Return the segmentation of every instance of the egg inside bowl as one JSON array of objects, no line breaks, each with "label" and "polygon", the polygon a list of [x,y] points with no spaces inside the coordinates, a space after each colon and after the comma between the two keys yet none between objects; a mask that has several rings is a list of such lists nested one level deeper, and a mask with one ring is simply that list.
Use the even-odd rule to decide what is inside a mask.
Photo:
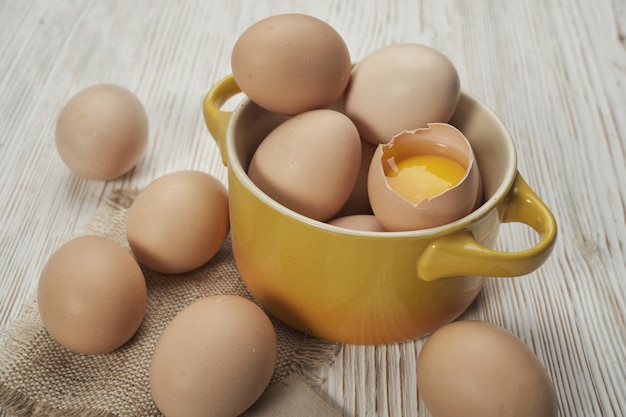
[{"label": "egg inside bowl", "polygon": [[[207,94],[204,111],[208,129],[214,134],[228,168],[231,232],[235,260],[243,281],[251,293],[269,312],[288,324],[311,335],[344,343],[379,344],[406,341],[428,334],[459,316],[473,301],[481,289],[486,276],[520,276],[539,267],[550,253],[555,234],[554,220],[539,198],[522,199],[532,201],[533,206],[515,219],[516,208],[507,213],[512,196],[523,182],[517,171],[515,146],[507,130],[493,112],[475,98],[464,91],[450,123],[462,132],[470,142],[483,179],[484,203],[469,214],[448,224],[420,230],[391,232],[354,230],[311,219],[281,205],[260,190],[247,175],[247,170],[256,149],[266,136],[288,117],[266,111],[245,98],[232,113],[220,112],[218,97],[238,92],[236,84],[228,77]],[[529,217],[542,220],[530,223],[542,236],[541,243],[524,253],[509,254],[492,250],[502,220],[527,221]]]}]

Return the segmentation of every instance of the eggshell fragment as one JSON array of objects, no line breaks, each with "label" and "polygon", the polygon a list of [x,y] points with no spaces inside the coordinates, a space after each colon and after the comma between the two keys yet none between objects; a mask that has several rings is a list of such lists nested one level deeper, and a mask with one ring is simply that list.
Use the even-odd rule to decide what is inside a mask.
[{"label": "eggshell fragment", "polygon": [[353,190],[360,170],[361,152],[361,143],[356,127],[344,114],[328,109],[320,109],[306,112],[288,119],[273,130],[263,141],[254,153],[248,171],[249,178],[265,193],[277,202],[294,211],[315,220],[326,221],[333,217],[345,204]]},{"label": "eggshell fragment", "polygon": [[38,306],[43,324],[50,336],[63,346],[73,352],[87,354],[98,354],[111,352],[126,343],[140,327],[146,311],[147,295],[146,285],[142,271],[130,252],[117,243],[105,237],[97,236],[82,236],[69,241],[56,250],[50,257],[42,270],[38,286]]},{"label": "eggshell fragment", "polygon": [[265,390],[273,374],[277,356],[277,342],[273,325],[265,313],[253,302],[239,296],[217,295],[199,300],[182,310],[170,323],[162,333],[154,351],[149,372],[150,389],[155,403],[165,417],[230,417],[239,415],[253,404]]},{"label": "eggshell fragment", "polygon": [[387,46],[376,50],[365,56],[353,69],[350,81],[345,93],[345,105],[346,113],[354,122],[363,138],[375,144],[388,142],[393,136],[402,131],[426,127],[427,123],[446,123],[456,108],[460,95],[460,82],[458,74],[452,62],[439,51],[424,45],[407,43]]},{"label": "eggshell fragment", "polygon": [[444,326],[434,332],[428,339],[419,354],[417,365],[417,378],[419,393],[433,417],[461,417],[470,416],[493,417],[557,417],[558,403],[554,387],[544,367],[529,347],[513,334],[502,328],[488,323],[477,321],[459,321]]},{"label": "eggshell fragment", "polygon": [[337,31],[324,21],[304,14],[289,13],[272,16],[256,22],[240,35],[232,49],[231,64],[234,78],[242,90],[249,98],[260,106],[270,111],[283,114],[292,115],[315,109],[327,107],[333,103],[342,95],[349,80],[352,64],[347,46]]},{"label": "eggshell fragment", "polygon": [[229,206],[226,188],[218,179],[204,172],[189,170],[171,173],[158,178],[142,190],[133,202],[128,211],[126,229],[129,245],[139,260],[149,268],[158,272],[174,274],[188,272],[201,266],[211,259],[221,247],[227,236],[229,228]]},{"label": "eggshell fragment", "polygon": [[[472,211],[482,194],[480,174],[470,143],[459,130],[448,124],[442,123],[430,123],[427,127],[410,131],[405,131],[393,137],[389,143],[379,145],[373,156],[368,176],[368,193],[372,210],[385,229],[392,231],[416,230],[439,226],[458,220]],[[402,196],[389,186],[385,172],[391,160],[400,161],[411,156],[420,155],[441,155],[457,162],[466,169],[465,175],[457,185],[438,195],[424,199],[418,203],[413,203]]]},{"label": "eggshell fragment", "polygon": [[148,119],[144,107],[135,94],[124,87],[112,84],[99,84],[84,89],[71,98],[61,111],[57,122],[55,135],[57,150],[63,161],[74,173],[85,178],[99,180],[112,180],[130,171],[136,164],[146,148],[148,132]]}]

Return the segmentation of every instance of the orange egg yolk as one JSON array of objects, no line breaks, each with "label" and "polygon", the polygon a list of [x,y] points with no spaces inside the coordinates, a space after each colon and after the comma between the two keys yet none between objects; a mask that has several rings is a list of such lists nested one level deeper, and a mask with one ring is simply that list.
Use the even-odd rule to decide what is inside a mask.
[{"label": "orange egg yolk", "polygon": [[385,174],[390,187],[403,197],[412,203],[416,204],[425,199],[431,198],[440,194],[458,184],[464,176],[466,171],[464,167],[458,163],[446,157],[435,155],[416,155],[394,163],[390,160],[391,169]]}]

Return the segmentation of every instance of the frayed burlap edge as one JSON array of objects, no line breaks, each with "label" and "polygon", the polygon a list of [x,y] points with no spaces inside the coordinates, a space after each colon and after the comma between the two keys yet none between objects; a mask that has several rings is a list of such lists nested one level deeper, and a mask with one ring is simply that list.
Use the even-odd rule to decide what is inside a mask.
[{"label": "frayed burlap edge", "polygon": [[97,412],[93,409],[85,410],[56,410],[44,402],[33,402],[30,398],[15,390],[8,388],[4,384],[0,384],[0,397],[6,405],[4,410],[9,413],[21,416],[44,417],[116,417],[115,415],[105,411]]},{"label": "frayed burlap edge", "polygon": [[[25,302],[18,320],[7,330],[0,333],[0,349],[4,354],[0,359],[0,376],[5,376],[15,364],[9,359],[30,349],[32,341],[44,330],[38,318],[38,311],[36,301],[36,295],[32,294]],[[0,402],[3,406],[2,410],[13,415],[21,416],[44,417],[116,417],[111,413],[103,410],[99,411],[92,409],[86,410],[80,409],[70,410],[66,409],[58,410],[46,402],[34,399],[24,394],[17,388],[9,387],[4,381],[0,379]]]},{"label": "frayed burlap edge", "polygon": [[324,381],[312,371],[315,368],[330,366],[334,363],[334,359],[341,348],[338,343],[327,341],[317,339],[315,343],[310,343],[305,340],[299,348],[293,354],[290,369],[300,375],[311,385],[319,387]]},{"label": "frayed burlap edge", "polygon": [[[304,334],[305,339],[300,347],[293,355],[290,370],[299,374],[311,384],[316,385],[320,385],[323,381],[311,372],[312,368],[328,366],[332,365],[337,354],[341,347],[339,343],[320,339],[315,339],[314,343],[309,342],[309,338]],[[105,201],[108,205],[117,210],[124,210],[128,209],[139,192],[137,189],[115,189]],[[101,222],[99,222],[89,222],[97,224]],[[98,217],[96,213],[94,220]],[[103,232],[101,229],[97,232]]]},{"label": "frayed burlap edge", "polygon": [[[66,409],[58,410],[46,402],[37,400],[23,394],[19,390],[8,386],[0,379],[0,402],[3,406],[2,410],[10,414],[18,416],[47,417],[117,417],[116,414],[104,410],[86,409],[80,409],[70,410]],[[20,320],[16,321],[7,332],[0,332],[0,350],[6,354],[0,358],[0,376],[6,375],[13,363],[7,359],[22,351],[29,349],[31,341],[43,330],[34,319],[38,314],[36,299],[33,294],[26,302],[20,315]],[[300,374],[311,386],[320,386],[324,381],[312,371],[316,368],[331,366],[341,346],[334,342],[316,339],[314,344],[305,337],[300,347],[293,354],[291,363],[285,373],[285,378],[294,373]]]},{"label": "frayed burlap edge", "polygon": [[[24,394],[19,387],[11,387],[5,382],[5,377],[16,365],[12,358],[29,350],[34,340],[40,333],[45,331],[39,318],[36,300],[36,294],[32,294],[26,301],[16,321],[6,329],[0,330],[0,350],[3,354],[0,359],[0,398],[1,410],[15,416],[50,417],[117,417],[117,414],[104,410],[98,410],[93,408],[61,409],[56,408],[47,402]],[[284,371],[282,377],[286,378],[293,373],[297,373],[305,379],[310,385],[319,386],[324,381],[312,371],[316,368],[332,365],[341,345],[335,342],[318,339],[313,340],[304,335],[304,339],[296,351],[292,353],[291,363]],[[135,189],[117,189],[112,191],[109,197],[104,201],[107,206],[120,212],[129,208],[139,191]],[[102,218],[107,215],[99,209],[81,234],[89,233],[107,235],[107,228],[101,228]]]},{"label": "frayed burlap edge", "polygon": [[[66,409],[60,410],[56,409],[44,401],[39,401],[23,394],[19,390],[7,386],[4,382],[0,381],[0,401],[3,405],[3,410],[12,415],[38,417],[117,417],[116,414],[104,410],[84,409],[70,410]],[[312,386],[319,387],[324,381],[312,372],[313,368],[331,366],[340,348],[338,344],[333,342],[316,340],[316,343],[310,343],[305,340],[301,346],[293,355],[291,364],[285,378],[295,372],[302,377]],[[20,344],[17,340],[31,340],[41,329],[34,325],[24,326],[17,323],[9,332],[0,335],[0,347],[11,356],[16,350],[28,348],[28,343]],[[24,314],[36,314],[36,304],[32,299],[24,309]],[[3,356],[0,360],[0,374],[5,375],[7,364]]]}]

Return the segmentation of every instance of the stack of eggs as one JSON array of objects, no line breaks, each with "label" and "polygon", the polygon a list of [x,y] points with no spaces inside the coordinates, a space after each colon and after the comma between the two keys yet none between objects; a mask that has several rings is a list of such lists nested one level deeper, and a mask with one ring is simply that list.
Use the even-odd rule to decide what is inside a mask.
[{"label": "stack of eggs", "polygon": [[[152,315],[149,308],[161,306],[161,297],[149,302],[150,290],[144,271],[173,275],[191,272],[210,261],[224,244],[229,230],[229,202],[226,188],[218,179],[207,173],[193,170],[184,170],[166,174],[154,180],[136,196],[125,216],[126,242],[118,242],[112,237],[86,234],[68,241],[54,251],[43,268],[38,285],[37,303],[42,323],[50,337],[67,350],[82,355],[104,355],[131,345],[143,337],[143,343],[150,343],[148,330],[156,328],[167,312]],[[238,295],[210,295],[193,301],[181,308],[158,336],[149,364],[149,387],[155,406],[167,417],[186,416],[232,416],[241,414],[261,396],[273,376],[278,354],[277,339],[271,319],[255,302]],[[57,149],[62,160],[74,174],[92,180],[111,180],[126,174],[137,164],[148,143],[148,117],[142,103],[129,89],[113,84],[99,84],[84,89],[71,98],[60,112],[55,134]],[[141,330],[146,316],[151,322]]]},{"label": "stack of eggs", "polygon": [[[283,205],[307,217],[341,227],[380,232],[424,229],[445,224],[467,215],[482,202],[481,178],[469,141],[449,122],[461,94],[458,74],[452,63],[435,49],[415,44],[393,45],[374,51],[353,67],[345,42],[329,24],[307,15],[287,14],[260,20],[241,35],[232,52],[233,77],[251,100],[268,111],[290,116],[263,140],[250,162],[248,174],[260,189]],[[57,343],[78,354],[107,354],[130,342],[146,316],[148,292],[142,268],[165,274],[178,274],[192,271],[209,261],[224,243],[229,229],[229,203],[226,188],[208,173],[180,170],[157,179],[140,192],[126,214],[126,237],[130,250],[104,236],[82,236],[69,241],[52,254],[41,273],[38,290],[38,306],[44,327]],[[277,338],[269,317],[255,303],[235,295],[217,295],[199,299],[179,311],[162,332],[154,348],[149,371],[150,392],[157,407],[164,416],[231,416],[241,414],[261,396],[272,377],[277,359]],[[421,395],[433,415],[501,415],[504,408],[516,416],[556,416],[556,396],[546,371],[522,342],[496,326],[467,321],[448,325],[435,332],[421,350],[416,371]],[[59,115],[55,141],[61,158],[73,172],[88,179],[110,180],[128,172],[136,165],[147,144],[148,120],[141,102],[129,91],[119,86],[104,84],[88,88],[71,99]]]},{"label": "stack of eggs", "polygon": [[251,180],[266,194],[289,209],[315,220],[349,228],[373,231],[397,231],[422,229],[446,224],[467,215],[482,202],[481,178],[470,144],[459,130],[447,123],[455,110],[460,96],[460,77],[451,61],[435,49],[420,44],[397,44],[374,50],[353,67],[347,46],[341,37],[329,24],[310,16],[298,14],[282,14],[261,20],[241,34],[232,51],[232,69],[235,80],[243,92],[255,103],[268,111],[290,116],[264,139],[253,156],[248,171]]},{"label": "stack of eggs", "polygon": [[[397,44],[375,50],[353,66],[346,46],[339,34],[328,24],[310,16],[286,14],[271,17],[254,24],[238,38],[232,53],[233,77],[243,92],[261,108],[288,117],[265,137],[256,150],[248,166],[248,175],[258,188],[279,203],[303,216],[344,228],[385,233],[425,229],[444,225],[466,216],[482,203],[482,182],[471,145],[463,133],[449,123],[461,95],[458,73],[449,59],[432,48],[417,44]],[[443,326],[430,336],[420,352],[416,372],[419,394],[432,416],[556,416],[558,407],[555,390],[543,366],[523,342],[502,328],[478,321],[461,321]]]}]

